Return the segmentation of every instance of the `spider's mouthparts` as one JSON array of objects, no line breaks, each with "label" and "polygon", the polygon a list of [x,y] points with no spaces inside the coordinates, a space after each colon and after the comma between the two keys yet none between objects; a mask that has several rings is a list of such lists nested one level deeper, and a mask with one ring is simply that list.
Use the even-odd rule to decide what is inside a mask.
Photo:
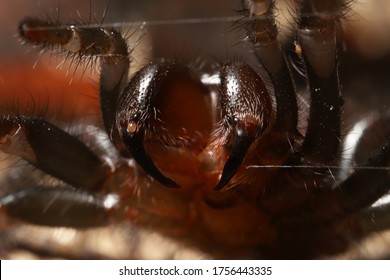
[{"label": "spider's mouthparts", "polygon": [[269,92],[262,78],[247,64],[240,62],[231,62],[223,66],[221,72],[221,104],[222,114],[228,130],[234,132],[234,140],[230,155],[224,166],[221,178],[214,190],[221,190],[232,179],[244,160],[248,150],[252,144],[262,133],[268,126],[272,107]]},{"label": "spider's mouthparts", "polygon": [[246,155],[249,148],[255,139],[254,135],[245,131],[241,129],[237,129],[235,134],[234,141],[231,153],[226,163],[225,163],[220,181],[214,189],[216,191],[221,190],[230,180],[234,175],[241,165]]},{"label": "spider's mouthparts", "polygon": [[179,188],[179,185],[177,183],[163,175],[155,165],[150,157],[146,151],[144,147],[143,139],[144,131],[143,130],[130,134],[128,133],[124,134],[124,139],[126,145],[133,157],[136,161],[144,170],[146,172],[163,185],[167,187],[175,188]]}]

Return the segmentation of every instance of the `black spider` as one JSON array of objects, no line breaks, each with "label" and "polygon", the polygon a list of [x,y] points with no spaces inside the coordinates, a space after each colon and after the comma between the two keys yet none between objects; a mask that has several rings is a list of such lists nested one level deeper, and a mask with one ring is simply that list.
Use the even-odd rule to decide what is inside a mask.
[{"label": "black spider", "polygon": [[[132,54],[120,31],[105,26],[67,25],[31,18],[24,19],[19,26],[20,36],[28,43],[48,49],[58,45],[66,55],[78,59],[92,56],[99,58],[101,64],[100,89],[100,103],[104,128],[112,142],[96,149],[99,132],[85,143],[45,120],[24,114],[3,114],[0,123],[0,150],[18,156],[37,168],[65,183],[59,187],[39,182],[9,191],[0,198],[2,217],[50,227],[89,228],[126,223],[162,234],[219,258],[316,258],[342,252],[355,240],[374,230],[388,227],[388,206],[370,207],[373,203],[386,194],[389,187],[390,140],[388,133],[381,135],[371,153],[362,160],[357,152],[351,158],[360,165],[343,180],[334,178],[342,160],[341,123],[343,100],[339,82],[337,29],[350,1],[297,1],[299,12],[296,36],[297,55],[301,57],[310,94],[310,110],[305,124],[300,123],[295,87],[290,64],[280,45],[274,15],[274,1],[245,0],[243,6],[244,18],[236,25],[244,28],[258,61],[267,72],[270,85],[247,63],[236,60],[223,64],[218,71],[220,82],[216,93],[215,86],[201,81],[199,73],[177,59],[156,59],[128,78]],[[390,118],[385,116],[369,123],[360,143],[367,140],[376,126],[388,126]],[[14,220],[4,222],[11,225]]]}]

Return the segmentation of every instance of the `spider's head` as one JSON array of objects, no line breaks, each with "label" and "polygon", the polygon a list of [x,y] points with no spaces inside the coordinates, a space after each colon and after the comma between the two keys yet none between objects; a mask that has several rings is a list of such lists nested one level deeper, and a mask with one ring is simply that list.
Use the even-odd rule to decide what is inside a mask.
[{"label": "spider's head", "polygon": [[[218,190],[227,184],[239,168],[245,157],[250,146],[262,133],[268,125],[271,111],[271,102],[265,85],[257,73],[247,64],[240,62],[232,62],[225,65],[221,68],[220,101],[221,106],[212,106],[212,91],[200,81],[188,67],[174,61],[158,61],[147,65],[133,76],[124,90],[118,103],[117,112],[117,129],[126,147],[134,158],[143,169],[159,182],[169,187],[203,185]],[[204,155],[209,151],[211,146],[213,156]]]}]

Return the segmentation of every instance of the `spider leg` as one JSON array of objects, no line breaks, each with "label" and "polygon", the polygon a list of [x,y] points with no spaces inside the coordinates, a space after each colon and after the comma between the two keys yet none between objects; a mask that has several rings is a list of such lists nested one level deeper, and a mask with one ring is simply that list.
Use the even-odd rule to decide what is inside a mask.
[{"label": "spider leg", "polygon": [[[359,212],[358,219],[360,228],[363,234],[365,234],[373,232],[386,230],[390,229],[390,202],[382,205],[368,208],[360,213]],[[390,182],[388,182],[385,188],[390,189]]]},{"label": "spider leg", "polygon": [[[389,170],[390,164],[390,138],[387,134],[385,142],[381,148],[363,164],[356,169],[353,174],[332,191],[337,201],[342,212],[348,215],[346,219],[343,215],[335,224],[335,228],[342,232],[348,230],[356,236],[361,237],[371,233],[390,229],[390,203],[386,202],[390,188],[390,174]],[[379,122],[388,123],[389,119],[385,120],[379,120]],[[327,209],[327,211],[332,213],[335,209]],[[367,132],[371,138],[372,130]],[[337,210],[334,214],[338,215]]]},{"label": "spider leg", "polygon": [[0,213],[5,213],[7,217],[14,218],[38,225],[83,228],[101,226],[107,224],[109,216],[109,208],[105,204],[105,199],[94,195],[87,192],[71,188],[40,186],[30,186],[28,188],[11,193],[4,196],[0,197]]},{"label": "spider leg", "polygon": [[390,190],[390,178],[389,174],[390,158],[390,138],[388,138],[386,142],[375,156],[368,159],[366,163],[357,170],[341,184],[339,188],[334,190],[339,193],[339,199],[342,206],[346,211],[351,212],[369,206],[384,195]]},{"label": "spider leg", "polygon": [[[340,140],[341,101],[338,76],[336,41],[336,28],[335,26],[338,14],[333,10],[333,6],[322,6],[319,1],[302,1],[301,15],[298,26],[298,41],[302,48],[302,56],[305,63],[306,71],[310,92],[310,109],[308,126],[300,153],[305,161],[314,164],[328,164],[334,162],[339,152]],[[338,1],[341,6],[343,1]]]},{"label": "spider leg", "polygon": [[[81,25],[62,25],[58,23],[53,23],[31,18],[27,18],[19,25],[19,33],[22,38],[31,44],[40,45],[44,47],[50,46],[55,47],[60,47],[71,56],[75,56],[80,59],[91,58],[100,58],[101,62],[100,89],[100,104],[104,125],[106,130],[114,144],[123,155],[128,157],[133,156],[139,165],[159,182],[167,186],[177,186],[172,180],[164,176],[154,164],[143,147],[142,137],[135,137],[134,140],[129,142],[131,155],[122,140],[120,134],[120,130],[116,121],[119,100],[122,94],[134,94],[131,92],[122,92],[127,84],[130,61],[128,46],[124,37],[117,31],[111,28],[107,28]],[[146,102],[149,100],[143,97],[142,101]]]},{"label": "spider leg", "polygon": [[0,120],[0,149],[6,153],[16,155],[36,166],[40,169],[72,185],[84,189],[93,190],[100,187],[111,172],[109,166],[105,164],[83,143],[69,134],[44,120],[24,117],[7,117]]},{"label": "spider leg", "polygon": [[[340,152],[340,136],[341,102],[338,75],[336,29],[336,24],[342,14],[344,6],[344,1],[336,1],[337,4],[332,5],[327,1],[306,0],[301,2],[301,15],[298,21],[298,41],[302,48],[302,56],[306,69],[306,74],[310,91],[310,109],[307,128],[301,149],[294,154],[287,164],[290,168],[280,171],[280,176],[274,182],[280,188],[267,188],[268,193],[262,202],[263,206],[276,212],[285,213],[307,202],[311,191],[316,192],[324,182],[324,177],[332,171],[326,167],[335,162]],[[330,178],[326,183],[333,184]],[[279,204],[279,208],[274,206]]]},{"label": "spider leg", "polygon": [[43,120],[19,116],[17,117],[4,117],[0,122],[0,149],[6,153],[16,155],[49,174],[73,186],[74,187],[53,187],[42,185],[31,185],[20,190],[11,192],[0,197],[0,210],[9,216],[37,224],[55,226],[89,227],[104,224],[107,219],[109,208],[104,204],[105,196],[99,197],[87,191],[97,191],[106,181],[112,173],[111,168],[93,153],[84,143],[57,127]]},{"label": "spider leg", "polygon": [[99,57],[102,63],[102,69],[100,79],[100,102],[104,124],[108,133],[112,138],[113,126],[115,123],[116,103],[122,90],[126,86],[130,62],[129,61],[129,53],[127,44],[125,40],[118,31],[109,28],[81,26],[72,24],[64,26],[58,23],[51,23],[32,18],[27,18],[19,24],[19,33],[23,40],[35,45],[46,47],[50,46],[63,48],[71,56],[77,56],[81,59]]},{"label": "spider leg", "polygon": [[[331,171],[326,167],[335,162],[340,154],[340,140],[341,108],[342,100],[340,95],[337,58],[336,24],[342,13],[339,9],[344,7],[344,1],[340,1],[338,5],[329,5],[313,0],[311,1],[301,1],[301,15],[298,21],[297,39],[302,49],[302,56],[306,69],[306,73],[310,95],[310,109],[307,128],[301,148],[296,152],[286,164],[293,169],[280,171],[281,177],[287,179],[275,179],[275,185],[282,184],[286,186],[280,190],[269,190],[270,193],[278,193],[280,201],[284,200],[289,201],[285,204],[286,208],[282,207],[277,211],[283,212],[291,205],[292,209],[306,199],[305,189],[317,188],[317,182],[323,181],[323,177]],[[296,193],[297,200],[286,198],[289,194]],[[302,167],[299,171],[294,168]],[[308,168],[302,166],[314,166]]]},{"label": "spider leg", "polygon": [[378,199],[385,196],[388,190],[390,181],[390,171],[389,173],[390,163],[389,149],[390,141],[390,111],[386,110],[383,112],[375,112],[375,114],[367,116],[360,121],[355,126],[360,128],[360,132],[353,129],[350,131],[348,136],[355,137],[356,141],[354,146],[350,146],[345,140],[346,145],[352,148],[351,154],[347,156],[346,166],[344,171],[348,176],[335,191],[340,191],[341,199],[343,205],[347,211],[356,211],[369,206]]},{"label": "spider leg", "polygon": [[264,0],[260,1],[254,0],[245,0],[243,2],[246,9],[246,15],[250,20],[245,26],[249,38],[253,44],[255,53],[259,61],[268,73],[271,79],[275,91],[276,107],[276,119],[273,128],[275,132],[279,132],[295,134],[298,120],[298,111],[294,84],[289,66],[283,53],[277,37],[278,31],[275,21],[274,11],[275,5],[275,0]]}]

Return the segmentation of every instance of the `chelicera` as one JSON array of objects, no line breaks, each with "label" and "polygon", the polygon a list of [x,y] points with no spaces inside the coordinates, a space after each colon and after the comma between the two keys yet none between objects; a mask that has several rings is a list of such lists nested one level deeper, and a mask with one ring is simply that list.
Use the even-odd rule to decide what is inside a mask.
[{"label": "chelicera", "polygon": [[[100,89],[100,104],[104,128],[113,145],[100,154],[75,137],[45,120],[22,114],[2,115],[0,147],[3,152],[19,156],[41,170],[65,182],[66,186],[56,187],[42,184],[10,191],[0,198],[1,212],[5,217],[51,227],[88,228],[127,222],[139,227],[153,230],[195,247],[217,258],[316,258],[340,252],[371,229],[369,215],[375,215],[375,224],[387,220],[388,212],[369,207],[389,191],[390,135],[383,136],[378,147],[345,179],[336,181],[332,166],[338,166],[341,159],[341,118],[343,102],[339,81],[337,27],[348,1],[296,1],[300,11],[297,21],[297,49],[304,65],[310,96],[310,108],[305,131],[299,130],[299,109],[290,65],[277,39],[278,32],[274,16],[274,1],[245,0],[243,4],[243,24],[258,61],[267,72],[272,85],[267,85],[260,74],[243,61],[232,61],[222,64],[218,72],[220,80],[216,96],[208,83],[203,83],[195,70],[178,60],[167,58],[152,61],[128,79],[131,62],[131,53],[122,35],[116,29],[79,25],[61,25],[32,18],[25,19],[19,26],[20,35],[27,43],[40,46],[60,46],[67,55],[81,57],[98,56],[101,64]],[[384,117],[370,124],[367,129],[388,123],[389,119]]]}]

